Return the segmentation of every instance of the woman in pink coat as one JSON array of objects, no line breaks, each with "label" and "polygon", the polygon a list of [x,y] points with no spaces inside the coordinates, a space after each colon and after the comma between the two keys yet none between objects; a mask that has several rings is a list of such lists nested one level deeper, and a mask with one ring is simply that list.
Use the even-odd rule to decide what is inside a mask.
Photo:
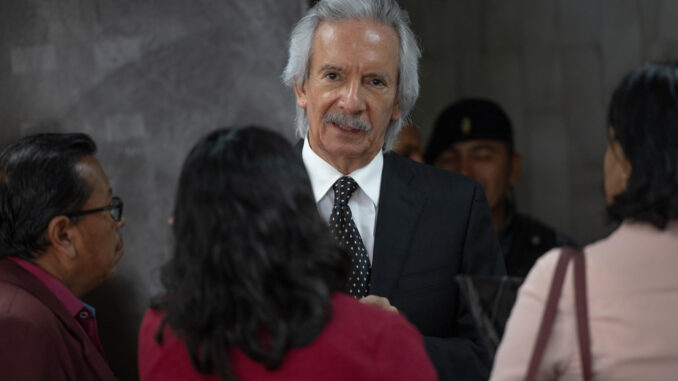
[{"label": "woman in pink coat", "polygon": [[184,163],[175,204],[173,229],[175,244],[173,255],[161,272],[166,292],[145,315],[139,336],[139,369],[141,381],[163,380],[436,380],[437,375],[425,352],[421,335],[400,314],[364,304],[337,291],[343,288],[348,256],[339,250],[318,213],[308,177],[301,158],[281,136],[263,129],[251,127],[216,131],[202,139],[193,149]]},{"label": "woman in pink coat", "polygon": [[[630,73],[615,90],[609,108],[607,121],[609,141],[604,160],[605,194],[609,215],[620,224],[610,236],[584,248],[587,270],[586,274],[593,380],[672,380],[678,378],[678,328],[676,324],[678,305],[678,67],[674,64],[649,64]],[[556,249],[543,256],[530,273],[521,289],[497,354],[491,381],[524,380],[552,276],[560,251]],[[569,267],[553,327],[538,374],[538,380],[582,380],[582,375],[572,291],[572,266]]]}]

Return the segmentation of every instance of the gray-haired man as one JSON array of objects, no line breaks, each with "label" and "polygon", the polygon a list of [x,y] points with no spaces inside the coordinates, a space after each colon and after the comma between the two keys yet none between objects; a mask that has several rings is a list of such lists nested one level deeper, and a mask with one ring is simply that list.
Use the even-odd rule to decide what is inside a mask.
[{"label": "gray-haired man", "polygon": [[[479,380],[488,378],[490,362],[466,309],[461,305],[454,279],[460,273],[498,275],[506,272],[492,226],[486,199],[480,186],[464,177],[412,162],[389,152],[405,119],[415,103],[419,89],[417,69],[420,53],[405,14],[393,0],[323,0],[313,7],[292,32],[288,64],[283,75],[285,82],[295,90],[297,101],[297,131],[304,140],[300,148],[309,173],[320,212],[330,223],[331,230],[351,254],[354,267],[347,291],[364,301],[400,311],[422,332],[429,353],[442,379]],[[347,187],[352,193],[344,195]]]}]

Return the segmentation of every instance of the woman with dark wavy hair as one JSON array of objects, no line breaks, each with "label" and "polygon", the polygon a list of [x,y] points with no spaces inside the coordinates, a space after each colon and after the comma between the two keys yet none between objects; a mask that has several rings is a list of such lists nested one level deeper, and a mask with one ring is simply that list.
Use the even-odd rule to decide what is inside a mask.
[{"label": "woman with dark wavy hair", "polygon": [[363,304],[340,292],[345,281],[346,255],[338,249],[318,213],[307,174],[300,157],[282,137],[261,127],[217,130],[199,141],[189,154],[182,169],[175,205],[173,229],[175,244],[173,255],[162,271],[162,282],[166,291],[145,314],[139,337],[139,371],[141,381],[158,380],[389,380],[436,379],[435,371],[426,355],[420,334],[398,314]]},{"label": "woman with dark wavy hair", "polygon": [[[678,377],[678,332],[675,321],[678,306],[678,64],[646,64],[626,76],[613,94],[608,113],[607,126],[609,140],[604,159],[604,186],[609,215],[620,224],[610,236],[585,247],[586,279],[588,298],[588,317],[593,380],[672,380]],[[521,289],[499,348],[491,380],[523,380],[527,371],[528,361],[536,337],[553,272],[561,250],[557,249],[544,255],[530,273]],[[536,375],[537,380],[583,380],[578,344],[571,268],[566,275],[552,330]]]}]

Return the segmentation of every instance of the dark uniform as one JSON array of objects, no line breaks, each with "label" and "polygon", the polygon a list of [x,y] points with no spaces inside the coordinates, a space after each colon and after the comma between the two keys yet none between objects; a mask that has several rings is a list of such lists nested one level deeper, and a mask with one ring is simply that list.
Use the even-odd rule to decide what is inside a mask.
[{"label": "dark uniform", "polygon": [[513,204],[508,201],[507,210],[507,217],[499,232],[499,239],[508,275],[520,277],[525,277],[540,256],[552,248],[566,245],[577,246],[570,238],[558,232],[549,226],[528,215],[517,213]]},{"label": "dark uniform", "polygon": [[[424,157],[426,163],[433,164],[440,154],[455,143],[476,140],[491,140],[506,143],[512,153],[514,143],[511,122],[507,115],[498,104],[489,100],[467,98],[448,105],[440,114],[435,123],[433,133],[427,147]],[[540,256],[552,248],[567,245],[576,246],[572,240],[539,221],[527,215],[518,213],[511,199],[507,197],[506,219],[498,234],[499,239],[509,276],[525,277]]]}]

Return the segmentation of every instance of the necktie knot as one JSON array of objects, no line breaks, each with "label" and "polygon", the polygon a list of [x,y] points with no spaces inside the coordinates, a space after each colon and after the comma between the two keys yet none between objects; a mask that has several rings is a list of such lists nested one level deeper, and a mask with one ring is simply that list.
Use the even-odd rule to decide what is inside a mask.
[{"label": "necktie knot", "polygon": [[352,178],[348,176],[344,176],[339,179],[333,184],[333,188],[335,193],[335,203],[347,204],[350,198],[355,191],[358,187],[356,181]]}]

